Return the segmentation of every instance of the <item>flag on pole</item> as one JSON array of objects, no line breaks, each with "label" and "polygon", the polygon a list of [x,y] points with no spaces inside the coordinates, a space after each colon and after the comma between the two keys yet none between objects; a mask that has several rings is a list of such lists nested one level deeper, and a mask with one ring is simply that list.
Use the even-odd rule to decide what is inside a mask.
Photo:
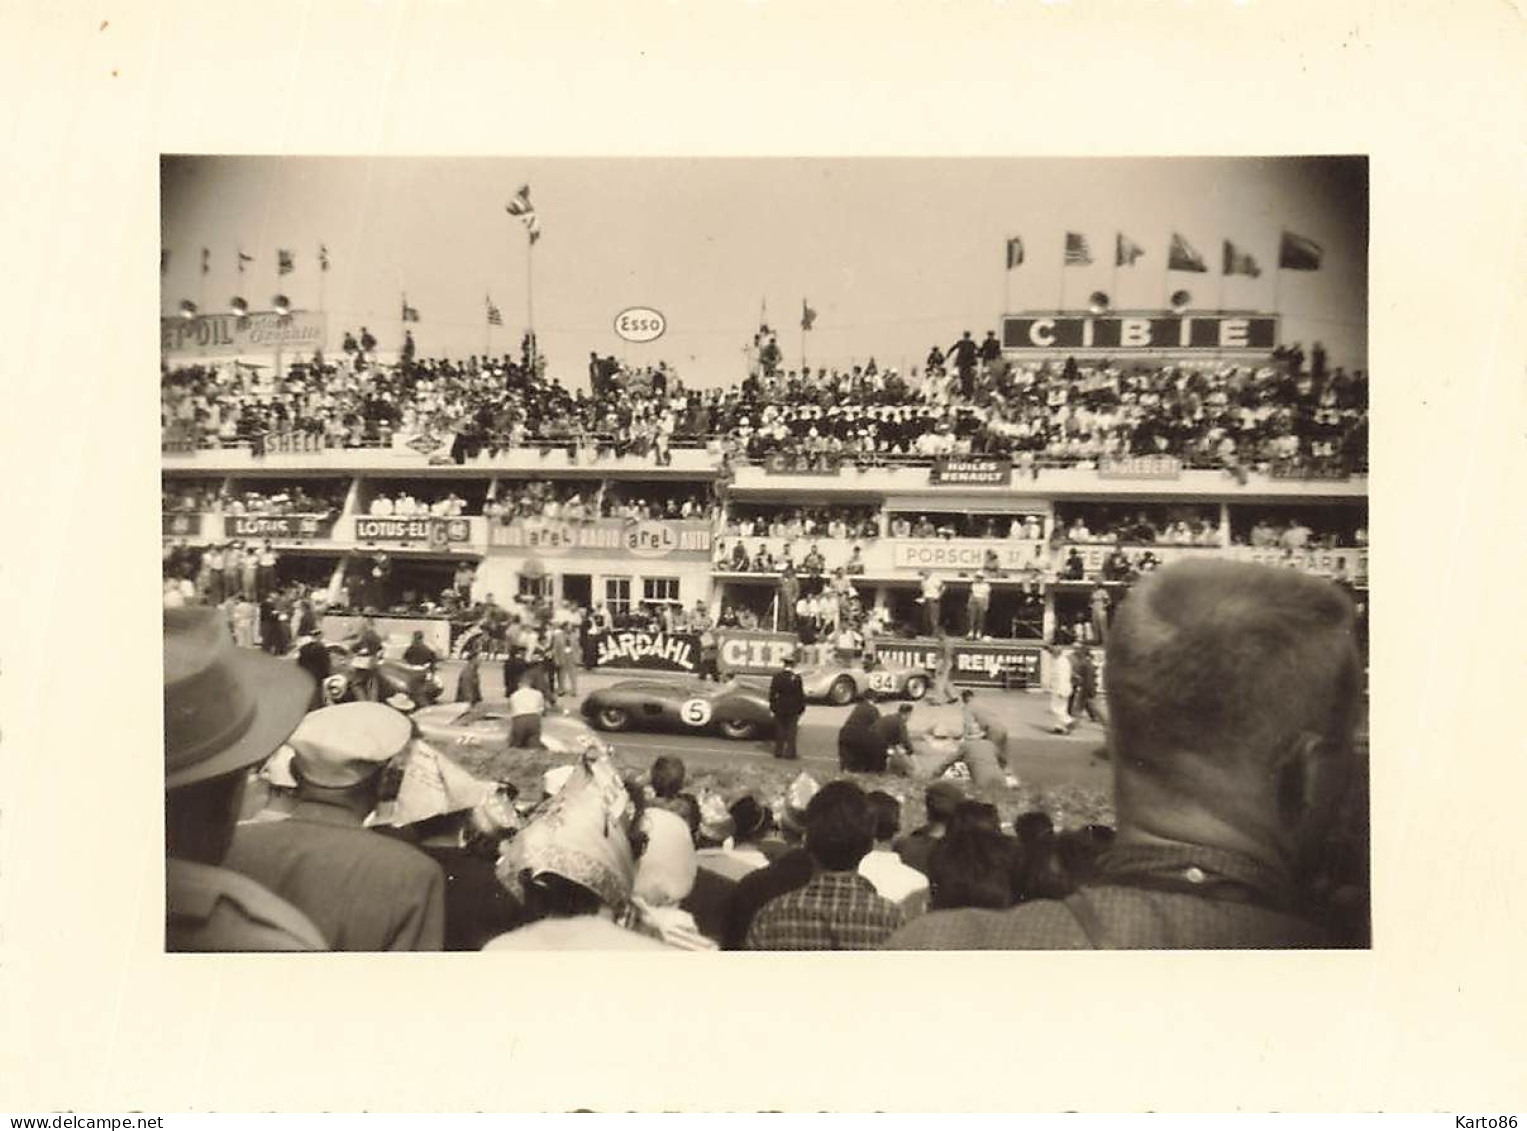
[{"label": "flag on pole", "polygon": [[1126,267],[1133,266],[1136,260],[1145,254],[1142,246],[1136,243],[1121,232],[1116,234],[1116,254],[1115,258],[1116,266]]},{"label": "flag on pole", "polygon": [[1090,265],[1093,261],[1088,241],[1083,234],[1067,231],[1065,237],[1064,264],[1069,266],[1074,265]]},{"label": "flag on pole", "polygon": [[1207,272],[1208,268],[1201,255],[1179,234],[1174,232],[1171,237],[1168,264],[1168,270],[1194,272]]},{"label": "flag on pole", "polygon": [[238,273],[243,274],[248,263],[254,262],[254,257],[243,252],[239,248],[237,255]]},{"label": "flag on pole", "polygon": [[519,218],[526,227],[531,245],[537,242],[540,236],[539,220],[530,198],[530,190],[528,184],[522,185],[506,206],[509,215]]},{"label": "flag on pole", "polygon": [[1323,250],[1320,245],[1309,239],[1284,230],[1281,237],[1279,259],[1279,269],[1310,271],[1320,269],[1323,256]]},{"label": "flag on pole", "polygon": [[321,272],[328,272],[330,264],[326,245],[320,245],[317,256]]},{"label": "flag on pole", "polygon": [[1223,242],[1223,258],[1222,273],[1227,276],[1239,274],[1254,278],[1259,277],[1261,273],[1260,266],[1251,254],[1237,247],[1229,239]]},{"label": "flag on pole", "polygon": [[278,275],[285,275],[294,272],[294,253],[289,249],[278,249]]},{"label": "flag on pole", "polygon": [[800,325],[803,331],[808,331],[812,329],[817,316],[817,312],[811,308],[803,297],[803,312]]},{"label": "flag on pole", "polygon": [[211,254],[210,249],[203,247],[201,250],[201,274],[204,276],[210,273],[211,267]]},{"label": "flag on pole", "polygon": [[170,254],[169,249],[161,249],[160,267],[161,275],[167,274]]},{"label": "flag on pole", "polygon": [[503,326],[503,319],[500,310],[492,303],[491,296],[486,296],[486,314],[487,324],[491,326]]},{"label": "flag on pole", "polygon": [[411,306],[407,303],[406,295],[403,295],[401,305],[401,321],[406,323],[411,321],[416,323],[420,321],[420,314],[418,309]]},{"label": "flag on pole", "polygon": [[1024,247],[1021,238],[1017,237],[1007,239],[1006,250],[1006,268],[1010,270],[1024,263]]}]

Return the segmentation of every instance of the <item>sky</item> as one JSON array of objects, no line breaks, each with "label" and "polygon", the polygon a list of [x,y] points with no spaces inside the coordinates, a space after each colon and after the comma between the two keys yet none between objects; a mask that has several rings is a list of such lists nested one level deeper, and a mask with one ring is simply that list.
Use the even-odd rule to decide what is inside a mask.
[{"label": "sky", "polygon": [[[161,161],[162,247],[170,252],[161,290],[161,314],[172,315],[184,298],[218,311],[237,293],[262,310],[279,290],[301,308],[326,310],[333,344],[346,328],[368,326],[386,351],[402,342],[401,295],[422,315],[411,327],[421,355],[465,357],[490,346],[484,299],[490,294],[506,324],[490,332],[493,352],[516,349],[530,312],[553,373],[582,386],[590,350],[641,365],[666,360],[692,386],[727,384],[745,376],[744,350],[765,311],[790,364],[845,365],[875,358],[883,366],[918,365],[934,343],[947,347],[967,328],[979,339],[1005,312],[1083,307],[1096,289],[1111,295],[1114,309],[1163,309],[1169,292],[1186,287],[1196,308],[1279,311],[1284,342],[1323,342],[1333,364],[1366,369],[1368,195],[1366,162],[1359,158],[474,158],[168,156]],[[652,344],[626,344],[613,330],[615,315],[633,305],[661,310],[669,330]],[[1317,272],[1276,272],[1279,234],[1286,229],[1315,240],[1326,254]],[[1209,274],[1163,273],[1170,233],[1180,232],[1211,266]],[[543,234],[531,254],[524,229],[503,207],[521,184],[529,184]],[[1260,278],[1222,277],[1218,267],[1224,238],[1253,255],[1264,270]],[[1086,235],[1095,265],[1062,267],[1064,233]],[[1113,269],[1114,233],[1121,231],[1147,251],[1133,268]],[[1011,236],[1024,240],[1025,263],[1007,271],[1004,249]],[[277,280],[276,248],[295,252],[296,270]],[[818,313],[810,333],[799,331],[803,301]],[[235,268],[238,249],[255,258],[241,278]],[[200,248],[212,249],[211,272],[200,275]],[[318,271],[318,245],[327,246],[332,269]]]}]

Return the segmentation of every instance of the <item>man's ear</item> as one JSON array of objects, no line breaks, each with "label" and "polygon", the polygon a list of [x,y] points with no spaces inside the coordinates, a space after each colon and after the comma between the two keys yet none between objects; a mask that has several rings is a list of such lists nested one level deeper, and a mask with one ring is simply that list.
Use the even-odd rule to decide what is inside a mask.
[{"label": "man's ear", "polygon": [[1296,828],[1316,812],[1327,808],[1341,784],[1334,773],[1337,753],[1323,736],[1306,731],[1292,737],[1275,767],[1275,781],[1279,822],[1286,831]]}]

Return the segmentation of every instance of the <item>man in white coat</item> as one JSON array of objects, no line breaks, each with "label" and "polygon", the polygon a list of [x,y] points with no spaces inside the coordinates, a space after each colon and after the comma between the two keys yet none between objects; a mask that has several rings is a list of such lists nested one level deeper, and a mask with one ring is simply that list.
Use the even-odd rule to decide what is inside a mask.
[{"label": "man in white coat", "polygon": [[1072,692],[1073,672],[1071,660],[1064,647],[1055,643],[1049,649],[1051,661],[1049,678],[1050,710],[1054,723],[1052,734],[1069,734],[1076,722],[1069,713],[1068,706]]}]

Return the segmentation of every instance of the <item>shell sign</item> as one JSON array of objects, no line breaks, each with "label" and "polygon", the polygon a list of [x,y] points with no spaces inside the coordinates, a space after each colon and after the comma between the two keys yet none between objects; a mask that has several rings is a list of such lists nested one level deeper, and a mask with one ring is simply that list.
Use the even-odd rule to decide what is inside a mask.
[{"label": "shell sign", "polygon": [[666,332],[666,319],[660,312],[651,308],[638,306],[624,309],[614,318],[614,329],[623,340],[634,343],[644,343],[654,341]]}]

